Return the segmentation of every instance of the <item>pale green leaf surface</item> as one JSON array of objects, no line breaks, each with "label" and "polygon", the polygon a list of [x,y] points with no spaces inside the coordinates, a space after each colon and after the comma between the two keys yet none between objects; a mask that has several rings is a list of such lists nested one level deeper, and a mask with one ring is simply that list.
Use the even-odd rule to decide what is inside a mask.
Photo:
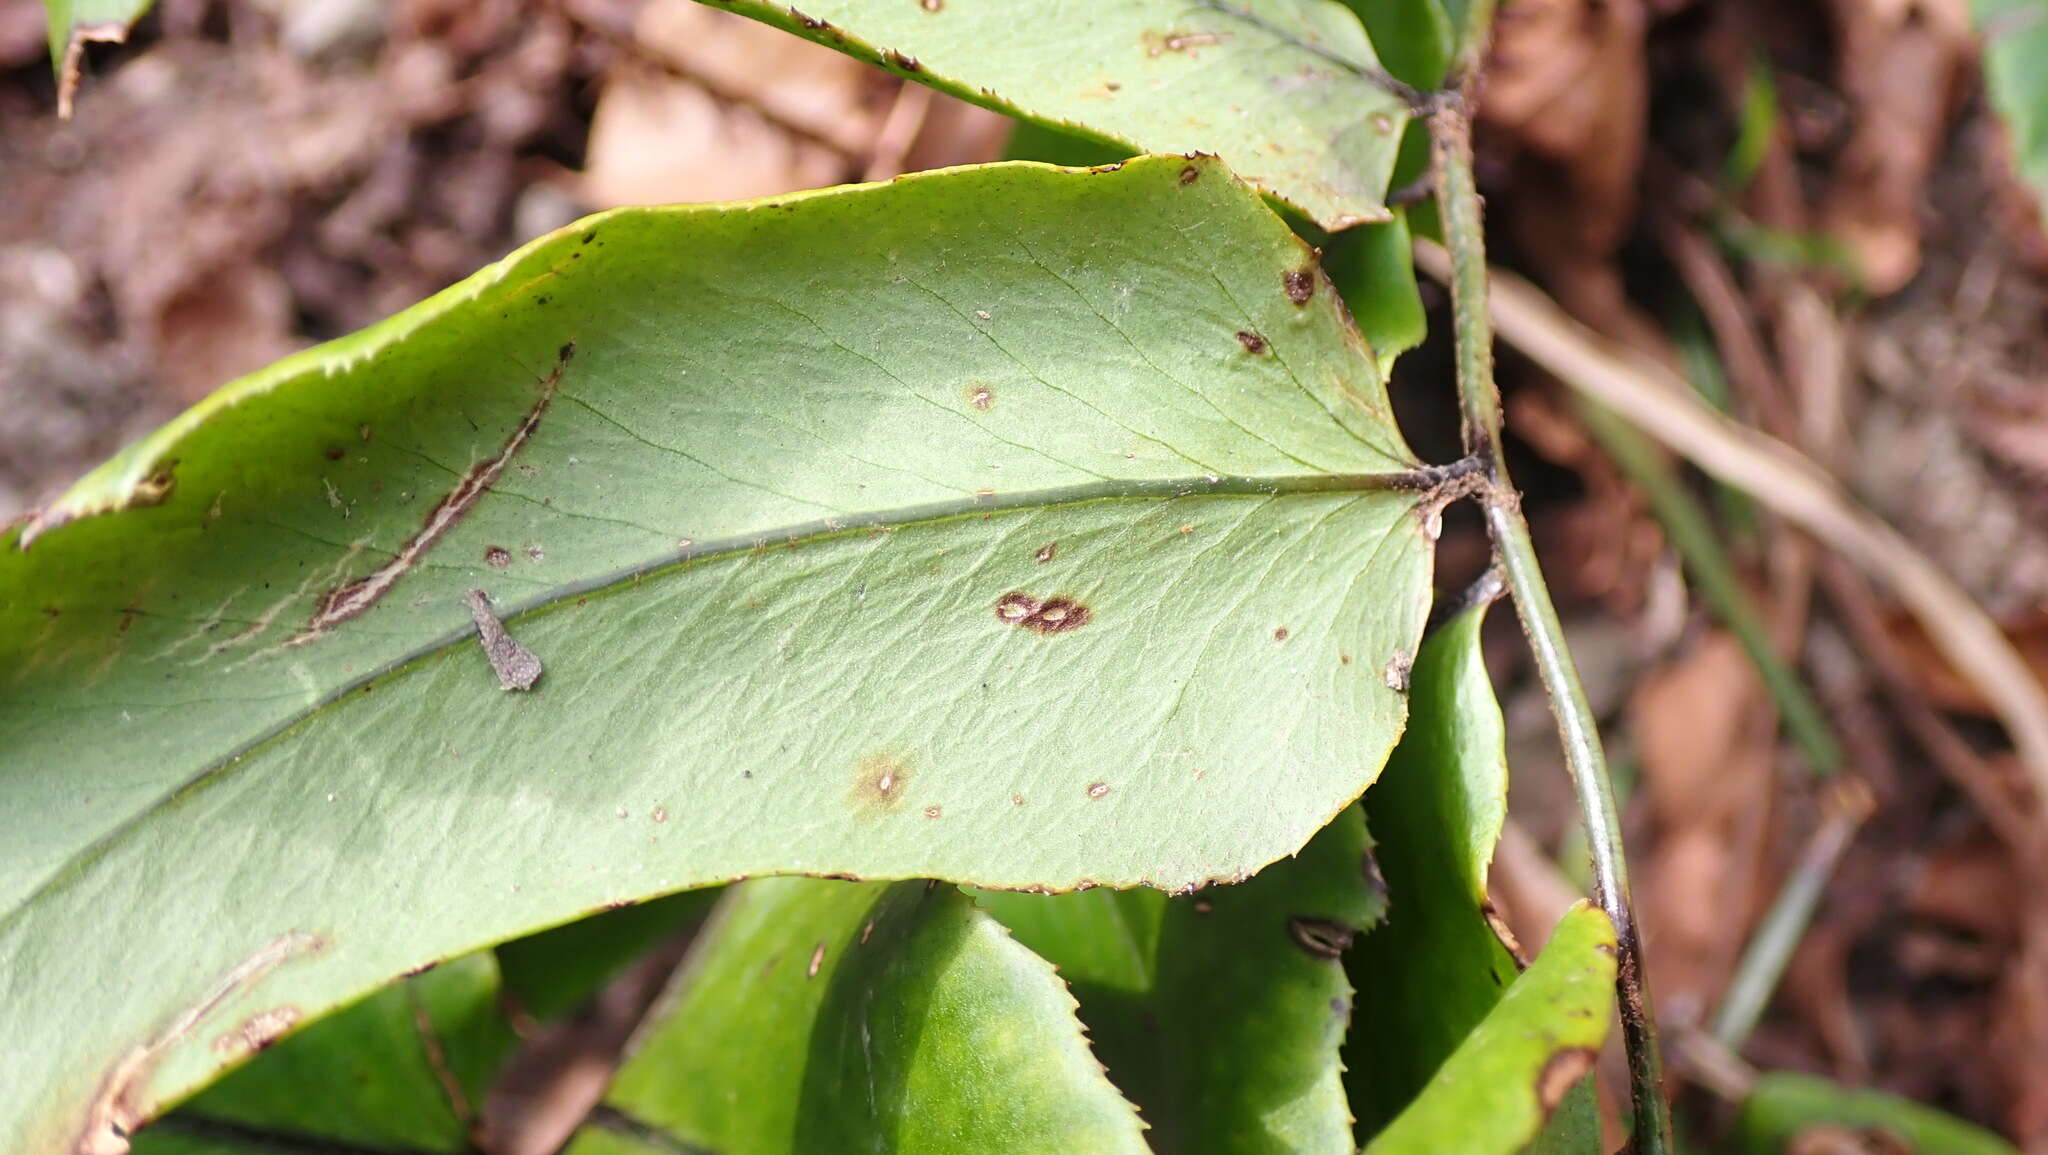
[{"label": "pale green leaf surface", "polygon": [[766,879],[734,885],[621,1070],[600,1113],[568,1155],[592,1155],[647,1146],[642,1136],[659,1135],[667,1150],[709,1150],[731,1155],[806,1155],[813,1152],[940,1153],[1145,1152],[1140,1119],[1103,1076],[1074,1016],[1074,1000],[1053,970],[953,887],[919,882],[867,884],[805,879]]},{"label": "pale green leaf surface", "polygon": [[1347,1086],[1362,1138],[1374,1134],[1408,1106],[1444,1062],[1493,1008],[1516,973],[1515,962],[1485,918],[1486,873],[1505,818],[1507,778],[1503,719],[1484,666],[1479,642],[1486,609],[1478,606],[1448,619],[1427,638],[1411,674],[1410,721],[1385,770],[1364,799],[1368,820],[1379,838],[1376,857],[1387,884],[1389,906],[1386,924],[1360,940],[1346,958],[1352,982],[1358,990],[1352,1030],[1346,1045]]},{"label": "pale green leaf surface", "polygon": [[488,1083],[516,1042],[498,1008],[499,973],[491,954],[484,952],[453,960],[417,977],[389,987],[264,1049],[256,1058],[182,1106],[173,1117],[138,1134],[134,1155],[174,1155],[200,1141],[222,1151],[258,1151],[305,1142],[384,1151],[455,1155],[470,1150],[469,1133]]},{"label": "pale green leaf surface", "polygon": [[2048,66],[2048,0],[1972,0],[1971,7],[1984,40],[1984,81],[1991,106],[2004,125],[2013,168],[2033,193],[2039,212],[2048,217]]},{"label": "pale green leaf surface", "polygon": [[1384,197],[1408,108],[1376,78],[1380,64],[1356,16],[1336,0],[1041,0],[1025,8],[1009,0],[806,0],[793,6],[774,0],[706,0],[713,5],[770,23],[979,104],[1149,153],[1217,153],[1244,178],[1332,231],[1387,218]]},{"label": "pale green leaf surface", "polygon": [[[203,1084],[226,1062],[212,1040],[284,1003],[317,1015],[413,968],[619,902],[764,872],[940,877],[998,886],[1189,885],[1242,876],[1295,849],[1371,782],[1406,710],[1383,671],[1413,650],[1426,608],[1430,557],[1413,496],[1386,488],[1413,461],[1392,427],[1376,367],[1302,243],[1216,162],[1165,157],[1092,174],[1005,165],[737,206],[618,211],[547,238],[404,315],[231,385],[91,475],[0,548],[0,1038],[0,1148],[29,1154],[70,1145],[92,1109],[146,1116]],[[511,632],[548,664],[532,693],[500,692],[459,597],[486,588]],[[406,555],[413,562],[361,616],[308,633],[322,601]],[[1039,634],[996,614],[1009,592],[1088,606],[1082,628]],[[420,527],[510,445],[515,449],[462,517],[422,549]],[[1287,275],[1307,271],[1313,295],[1290,300]]]},{"label": "pale green leaf surface", "polygon": [[1561,919],[1542,952],[1437,1071],[1415,1100],[1365,1147],[1366,1155],[1509,1155],[1535,1142],[1547,1119],[1590,1070],[1609,1027],[1616,964],[1614,931],[1604,912],[1581,902]]},{"label": "pale green leaf surface", "polygon": [[1054,963],[1073,988],[1091,1039],[1111,1078],[1145,1113],[1154,1150],[1164,1155],[1343,1152],[1355,1150],[1339,1060],[1352,994],[1337,953],[1356,931],[1371,927],[1385,911],[1364,822],[1355,807],[1338,816],[1295,857],[1276,862],[1246,882],[1170,899],[1155,892],[1087,892],[1050,896],[986,892],[979,897],[1032,950]]}]

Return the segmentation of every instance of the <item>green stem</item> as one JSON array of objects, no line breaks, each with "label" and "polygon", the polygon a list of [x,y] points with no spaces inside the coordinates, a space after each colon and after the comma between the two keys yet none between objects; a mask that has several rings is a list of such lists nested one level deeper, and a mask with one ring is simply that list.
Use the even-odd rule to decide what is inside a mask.
[{"label": "green stem", "polygon": [[1708,517],[1649,439],[1606,407],[1582,398],[1578,410],[1589,432],[1643,494],[1707,603],[1743,646],[1775,704],[1785,728],[1817,774],[1827,777],[1839,770],[1842,754],[1824,714],[1775,648],[1764,621],[1741,582]]},{"label": "green stem", "polygon": [[[1489,484],[1482,495],[1488,525],[1551,702],[1582,813],[1592,866],[1594,898],[1615,925],[1618,955],[1617,994],[1630,1075],[1634,1125],[1632,1149],[1640,1155],[1668,1155],[1672,1150],[1669,1110],[1663,1094],[1662,1062],[1629,890],[1618,815],[1593,713],[1564,642],[1563,631],[1536,558],[1533,542],[1500,451],[1502,416],[1493,370],[1481,204],[1473,172],[1469,123],[1463,98],[1447,93],[1430,115],[1440,220],[1450,258],[1456,364],[1466,450],[1487,463]],[[1483,44],[1487,3],[1474,0],[1459,57],[1461,73],[1468,81]]]}]

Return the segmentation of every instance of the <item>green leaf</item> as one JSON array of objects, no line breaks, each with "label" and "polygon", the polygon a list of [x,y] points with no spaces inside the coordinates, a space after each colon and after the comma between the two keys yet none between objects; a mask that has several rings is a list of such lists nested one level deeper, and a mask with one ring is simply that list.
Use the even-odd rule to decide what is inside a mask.
[{"label": "green leaf", "polygon": [[607,911],[500,945],[496,951],[506,990],[521,1010],[545,1022],[576,1010],[652,949],[701,922],[719,896],[719,889],[705,888]]},{"label": "green leaf", "polygon": [[1454,51],[1457,29],[1442,0],[1343,0],[1360,18],[1388,73],[1419,90],[1430,91],[1442,85]]},{"label": "green leaf", "polygon": [[1367,1155],[1468,1153],[1472,1155],[1509,1155],[1536,1140],[1548,1117],[1589,1072],[1609,1027],[1616,965],[1613,929],[1604,913],[1581,902],[1562,918],[1542,953],[1434,1075],[1418,1097],[1364,1148]]},{"label": "green leaf", "polygon": [[1023,947],[954,887],[912,881],[892,885],[772,878],[735,885],[665,998],[666,1009],[641,1033],[634,1056],[620,1071],[602,1110],[568,1155],[627,1150],[708,1150],[744,1155],[784,1152],[1144,1152],[1140,1120],[1102,1074],[1073,1016],[1074,1002],[1051,967]]},{"label": "green leaf", "polygon": [[1242,177],[1332,231],[1388,218],[1383,198],[1409,109],[1385,84],[1378,59],[1355,15],[1335,0],[1043,0],[1022,11],[1013,0],[806,0],[794,7],[777,0],[706,0],[717,6],[772,24],[986,107],[1142,152],[1219,154]]},{"label": "green leaf", "polygon": [[1779,1071],[1763,1073],[1742,1106],[1737,1127],[1743,1150],[1758,1155],[1772,1155],[1787,1150],[1801,1133],[1820,1126],[1882,1132],[1905,1141],[1906,1148],[1921,1155],[2017,1155],[2015,1146],[1991,1132],[1934,1109],[1879,1091],[1845,1088],[1826,1079],[1797,1072]]},{"label": "green leaf", "polygon": [[[1098,173],[997,165],[735,206],[620,210],[546,238],[393,320],[236,382],[102,467],[0,545],[0,1026],[0,1149],[34,1155],[148,1116],[205,1083],[224,1063],[211,1041],[281,1004],[315,1016],[415,967],[623,902],[760,873],[945,878],[999,887],[1190,886],[1244,876],[1295,850],[1370,784],[1406,713],[1388,676],[1415,648],[1429,597],[1430,545],[1378,371],[1304,244],[1215,161],[1156,157]],[[489,590],[508,631],[547,664],[533,691],[506,694],[476,647],[464,590]]]},{"label": "green leaf", "polygon": [[1359,941],[1347,958],[1352,983],[1359,991],[1346,1057],[1348,1086],[1361,1137],[1370,1137],[1408,1107],[1442,1065],[1494,1008],[1516,973],[1515,960],[1499,941],[1486,917],[1486,873],[1505,819],[1507,779],[1503,718],[1485,669],[1479,641],[1486,612],[1482,605],[1449,618],[1426,639],[1412,672],[1409,725],[1383,773],[1364,799],[1368,820],[1381,840],[1375,854],[1389,890],[1387,923]]},{"label": "green leaf", "polygon": [[[304,1140],[390,1151],[454,1154],[470,1150],[469,1135],[487,1085],[516,1042],[498,1010],[499,974],[488,952],[466,956],[382,991],[273,1045],[137,1138],[135,1155],[169,1155],[188,1150],[259,1151]],[[264,1046],[261,1037],[249,1037],[244,1047]],[[283,1030],[289,1017],[278,1017],[273,1024]]]},{"label": "green leaf", "polygon": [[2048,71],[2040,63],[2048,57],[2048,0],[1972,0],[1971,7],[1984,40],[1985,85],[1991,106],[2005,126],[2015,172],[2030,187],[2043,214],[2048,216]]},{"label": "green leaf", "polygon": [[1152,1127],[1153,1149],[1163,1153],[1352,1152],[1354,1148],[1339,1059],[1352,996],[1338,955],[1356,932],[1375,924],[1385,909],[1364,823],[1356,808],[1345,811],[1296,857],[1273,864],[1248,882],[1170,899],[1157,893],[1092,891],[1054,896],[985,892],[979,899],[1012,929],[1019,940],[1055,964],[1075,990],[1091,1038],[1113,1081],[1138,1104]]}]

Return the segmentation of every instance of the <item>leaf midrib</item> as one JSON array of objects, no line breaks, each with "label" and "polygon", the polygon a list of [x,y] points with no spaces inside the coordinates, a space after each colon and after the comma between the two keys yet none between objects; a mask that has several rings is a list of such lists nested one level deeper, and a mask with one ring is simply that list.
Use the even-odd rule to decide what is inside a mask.
[{"label": "leaf midrib", "polygon": [[[964,497],[797,523],[784,527],[681,546],[643,562],[566,583],[538,596],[505,605],[500,618],[506,622],[688,564],[773,548],[796,546],[861,533],[884,532],[971,516],[1076,505],[1098,501],[1161,501],[1210,496],[1284,496],[1331,493],[1407,492],[1422,496],[1442,480],[1437,469],[1425,466],[1413,470],[1354,473],[1113,479],[1062,486]],[[314,704],[283,719],[214,760],[113,827],[75,854],[0,918],[0,933],[6,933],[47,895],[63,887],[150,817],[349,695],[477,636],[476,624],[467,622],[431,637],[362,674],[338,683]]]}]

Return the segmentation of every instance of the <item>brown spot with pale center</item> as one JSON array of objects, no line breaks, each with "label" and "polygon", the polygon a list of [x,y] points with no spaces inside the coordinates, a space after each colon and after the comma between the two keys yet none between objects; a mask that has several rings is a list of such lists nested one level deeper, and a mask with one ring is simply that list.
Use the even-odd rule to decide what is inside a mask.
[{"label": "brown spot with pale center", "polygon": [[1252,331],[1238,331],[1235,335],[1237,340],[1248,354],[1257,355],[1263,353],[1266,348],[1266,343],[1263,337]]},{"label": "brown spot with pale center", "polygon": [[852,804],[857,813],[871,817],[901,810],[912,771],[906,760],[896,754],[878,753],[863,759],[859,765],[852,788]]},{"label": "brown spot with pale center", "polygon": [[1038,563],[1042,564],[1053,560],[1057,553],[1057,542],[1049,542],[1036,551],[1035,558]]},{"label": "brown spot with pale center", "polygon": [[1275,641],[1282,642],[1286,641],[1290,637],[1290,632],[1287,627],[1282,626],[1275,629],[1273,635]]},{"label": "brown spot with pale center", "polygon": [[1184,186],[1194,183],[1199,178],[1200,172],[1197,166],[1191,164],[1186,166],[1180,171],[1178,179],[1180,184]]},{"label": "brown spot with pale center", "polygon": [[1079,628],[1092,620],[1091,610],[1069,598],[1055,597],[1042,600],[1020,591],[1013,591],[1000,597],[995,606],[995,614],[1000,621],[1041,634],[1056,634]]},{"label": "brown spot with pale center", "polygon": [[978,383],[969,390],[967,396],[969,402],[975,409],[986,412],[991,408],[995,396],[992,386],[985,383]]},{"label": "brown spot with pale center", "polygon": [[1598,1053],[1591,1048],[1577,1047],[1559,1051],[1551,1056],[1538,1076],[1536,1086],[1539,1100],[1546,1112],[1554,1110],[1565,1096],[1593,1067]]},{"label": "brown spot with pale center", "polygon": [[931,805],[924,808],[923,813],[927,819],[939,819],[942,815],[942,808],[937,805]]},{"label": "brown spot with pale center", "polygon": [[487,565],[499,569],[507,568],[511,564],[512,558],[510,552],[502,547],[496,546],[489,546],[484,553],[484,559]]},{"label": "brown spot with pale center", "polygon": [[1298,306],[1307,304],[1314,294],[1314,276],[1311,270],[1296,270],[1284,274],[1283,281],[1286,295],[1289,300]]},{"label": "brown spot with pale center", "polygon": [[1099,781],[1088,785],[1086,792],[1087,797],[1092,800],[1099,800],[1112,791],[1108,783]]}]

